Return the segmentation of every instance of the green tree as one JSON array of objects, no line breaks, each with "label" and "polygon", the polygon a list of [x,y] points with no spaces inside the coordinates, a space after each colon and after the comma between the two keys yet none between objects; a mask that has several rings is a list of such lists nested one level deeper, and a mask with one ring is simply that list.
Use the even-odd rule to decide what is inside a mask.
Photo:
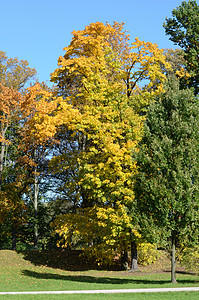
[{"label": "green tree", "polygon": [[189,87],[193,86],[195,89],[195,93],[198,94],[199,90],[199,29],[199,6],[195,0],[189,0],[188,2],[184,1],[181,4],[181,5],[172,11],[172,18],[167,18],[163,26],[165,27],[166,34],[170,36],[170,40],[174,42],[177,45],[181,47],[184,51],[184,56],[186,63],[186,68],[191,76],[189,79]]},{"label": "green tree", "polygon": [[170,241],[172,252],[171,259],[172,273],[172,283],[176,282],[175,273],[175,253],[176,245],[187,236],[186,242],[191,243],[198,239],[198,235],[197,231],[199,218],[199,193],[198,189],[199,181],[199,143],[198,139],[199,123],[199,101],[189,89],[184,90],[180,90],[178,82],[175,78],[170,79],[165,93],[159,96],[155,103],[151,104],[148,113],[144,128],[143,137],[140,143],[139,152],[135,155],[137,162],[138,172],[135,177],[135,184],[134,188],[140,222],[142,233],[151,240],[160,241]]}]

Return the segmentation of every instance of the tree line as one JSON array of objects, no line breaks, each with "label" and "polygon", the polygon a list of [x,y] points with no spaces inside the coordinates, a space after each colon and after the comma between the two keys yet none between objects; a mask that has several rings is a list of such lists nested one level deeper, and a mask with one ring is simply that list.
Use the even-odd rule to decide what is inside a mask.
[{"label": "tree line", "polygon": [[58,67],[51,75],[51,81],[55,84],[51,88],[35,79],[36,70],[29,67],[26,61],[8,58],[4,52],[0,52],[0,220],[1,235],[0,247],[16,249],[16,245],[27,248],[54,247],[56,245],[73,249],[81,249],[98,258],[100,262],[106,260],[110,262],[121,252],[123,265],[127,265],[129,252],[131,252],[131,270],[137,270],[137,249],[142,245],[164,247],[170,246],[172,250],[172,282],[176,282],[175,273],[176,249],[195,245],[198,241],[198,219],[199,215],[198,182],[199,147],[198,138],[198,86],[199,70],[198,63],[199,7],[196,2],[189,0],[172,11],[172,17],[166,20],[163,26],[166,33],[180,49],[161,49],[155,44],[137,39],[131,43],[129,34],[124,30],[124,23],[104,24],[100,22],[92,23],[83,30],[73,31],[71,43],[64,49],[65,55],[58,58]]}]

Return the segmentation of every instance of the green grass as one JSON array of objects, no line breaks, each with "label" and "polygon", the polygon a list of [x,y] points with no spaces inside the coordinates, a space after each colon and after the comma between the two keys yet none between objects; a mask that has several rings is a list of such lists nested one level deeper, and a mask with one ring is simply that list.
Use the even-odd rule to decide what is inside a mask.
[{"label": "green grass", "polygon": [[[79,268],[79,271],[76,264],[76,271],[71,271],[72,267],[67,269],[61,268],[65,262],[57,269],[55,263],[56,257],[54,257],[54,263],[45,261],[48,266],[44,266],[44,261],[38,257],[41,254],[37,253],[37,261],[33,257],[25,256],[21,253],[17,253],[13,251],[0,250],[0,292],[17,291],[47,291],[70,290],[91,290],[102,289],[143,288],[174,287],[170,282],[170,272],[149,272],[143,271],[135,273],[116,271],[92,270]],[[0,298],[7,299],[48,299],[121,299],[123,298],[128,299],[185,299],[199,299],[199,292],[181,292],[173,293],[141,294],[120,294],[76,295],[6,295],[0,296]],[[177,282],[176,287],[199,286],[199,276],[192,274],[186,274],[181,272],[177,274]],[[61,257],[57,257],[60,264],[60,261]]]},{"label": "green grass", "polygon": [[[199,292],[165,292],[163,293],[151,293],[129,294],[101,294],[87,295],[89,294],[83,295],[8,295],[2,296],[2,299],[17,300],[71,300],[103,300],[109,299],[112,300],[122,299],[129,300],[127,299],[146,300],[171,300],[169,299],[178,300],[198,300],[199,298]],[[1,300],[1,295],[0,298]]]}]

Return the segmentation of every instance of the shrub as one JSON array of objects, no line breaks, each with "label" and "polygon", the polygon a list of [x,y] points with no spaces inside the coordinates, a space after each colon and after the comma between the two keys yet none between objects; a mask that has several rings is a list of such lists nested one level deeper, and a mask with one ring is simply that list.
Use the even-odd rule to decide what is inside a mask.
[{"label": "shrub", "polygon": [[140,243],[138,246],[138,264],[145,265],[143,266],[154,263],[157,259],[159,255],[158,252],[156,245],[148,243]]},{"label": "shrub", "polygon": [[193,248],[187,248],[182,252],[179,260],[180,260],[182,265],[184,266],[187,271],[192,271],[196,273],[199,273],[199,246],[197,246]]}]

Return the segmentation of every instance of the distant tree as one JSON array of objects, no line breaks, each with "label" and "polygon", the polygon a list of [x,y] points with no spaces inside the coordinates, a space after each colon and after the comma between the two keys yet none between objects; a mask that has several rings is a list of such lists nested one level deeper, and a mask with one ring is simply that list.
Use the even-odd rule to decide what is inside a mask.
[{"label": "distant tree", "polygon": [[176,245],[186,236],[186,243],[192,243],[198,239],[199,211],[199,141],[198,137],[199,127],[199,101],[189,89],[183,90],[179,90],[179,85],[175,78],[170,79],[165,93],[159,96],[155,102],[150,106],[144,128],[143,137],[139,146],[139,151],[136,156],[138,171],[135,177],[135,182],[134,189],[141,229],[143,234],[151,240],[159,241],[162,240],[171,242],[172,256],[171,264],[172,268],[171,277],[173,283],[176,283],[175,266],[175,253]]},{"label": "distant tree", "polygon": [[12,88],[15,90],[21,91],[30,80],[35,80],[36,73],[36,69],[32,68],[29,67],[29,63],[25,60],[20,60],[16,57],[17,58],[9,58],[7,57],[5,52],[1,51],[0,52],[0,82],[7,87]]},{"label": "distant tree", "polygon": [[184,51],[181,49],[165,49],[164,52],[166,59],[166,61],[170,64],[171,68],[164,71],[168,78],[168,76],[174,75],[179,79],[180,89],[182,88],[183,89],[187,87],[189,87],[189,81],[191,76],[190,75],[186,69],[186,62],[184,56]]},{"label": "distant tree", "polygon": [[32,80],[33,80],[36,73],[35,69],[30,68],[27,61],[19,60],[16,58],[8,58],[4,52],[0,51],[0,222],[5,222],[5,218],[8,221],[9,227],[12,226],[12,232],[13,248],[16,248],[16,229],[22,220],[21,215],[24,210],[24,205],[22,198],[23,193],[27,185],[27,181],[24,182],[24,174],[17,161],[20,155],[18,148],[20,137],[20,133],[23,123],[21,117],[21,105],[24,99],[23,98],[25,85]]},{"label": "distant tree", "polygon": [[170,36],[170,40],[174,42],[177,45],[181,47],[184,51],[184,56],[186,64],[186,68],[191,76],[189,79],[189,87],[193,86],[195,89],[195,93],[198,94],[199,90],[199,42],[198,44],[199,36],[199,6],[196,0],[189,0],[188,2],[184,1],[181,4],[181,5],[172,11],[172,18],[167,18],[163,26],[165,27],[166,34]]},{"label": "distant tree", "polygon": [[183,71],[185,67],[185,62],[186,64],[184,57],[184,51],[181,49],[175,49],[169,48],[171,49],[164,49],[164,55],[166,56],[166,60],[171,66],[172,67],[168,70],[167,71],[167,75],[170,75],[175,74]]},{"label": "distant tree", "polygon": [[22,90],[27,82],[30,82],[34,77],[36,73],[35,69],[30,68],[27,61],[19,60],[16,58],[8,58],[4,52],[0,51],[0,104],[1,102],[0,111],[0,190],[2,190],[3,171],[5,176],[6,169],[13,164],[15,159],[16,149],[18,144],[17,140],[19,136],[20,127],[21,123],[21,114],[20,110],[23,99]]},{"label": "distant tree", "polygon": [[[32,120],[36,115],[39,109],[42,109],[45,115],[46,110],[50,104],[50,98],[52,94],[47,86],[37,83],[36,84],[28,88],[24,96],[24,100],[21,106],[21,113],[23,121],[23,128],[21,129],[20,136],[21,138],[18,144],[18,149],[23,154],[19,157],[18,162],[21,167],[24,171],[24,173],[28,174],[30,179],[29,182],[29,187],[25,194],[25,198],[30,200],[31,204],[32,205],[28,204],[28,207],[34,208],[34,218],[32,215],[32,223],[34,223],[34,246],[37,250],[39,240],[42,236],[40,222],[41,224],[41,218],[39,210],[44,211],[46,206],[42,206],[41,199],[41,194],[45,195],[46,189],[49,186],[47,177],[48,177],[48,156],[50,149],[50,143],[47,138],[42,140],[38,139],[36,135],[30,134],[30,130],[31,126],[36,127],[37,123]],[[45,99],[45,105],[41,104],[42,100],[40,99]],[[24,181],[28,180],[24,177]]]},{"label": "distant tree", "polygon": [[0,101],[1,105],[0,110],[0,191],[2,188],[3,172],[5,168],[5,165],[8,165],[8,149],[10,142],[11,144],[10,138],[11,132],[10,127],[12,123],[14,128],[16,126],[17,118],[17,113],[19,110],[20,104],[22,100],[22,97],[20,93],[10,88],[6,87],[0,83]]}]

